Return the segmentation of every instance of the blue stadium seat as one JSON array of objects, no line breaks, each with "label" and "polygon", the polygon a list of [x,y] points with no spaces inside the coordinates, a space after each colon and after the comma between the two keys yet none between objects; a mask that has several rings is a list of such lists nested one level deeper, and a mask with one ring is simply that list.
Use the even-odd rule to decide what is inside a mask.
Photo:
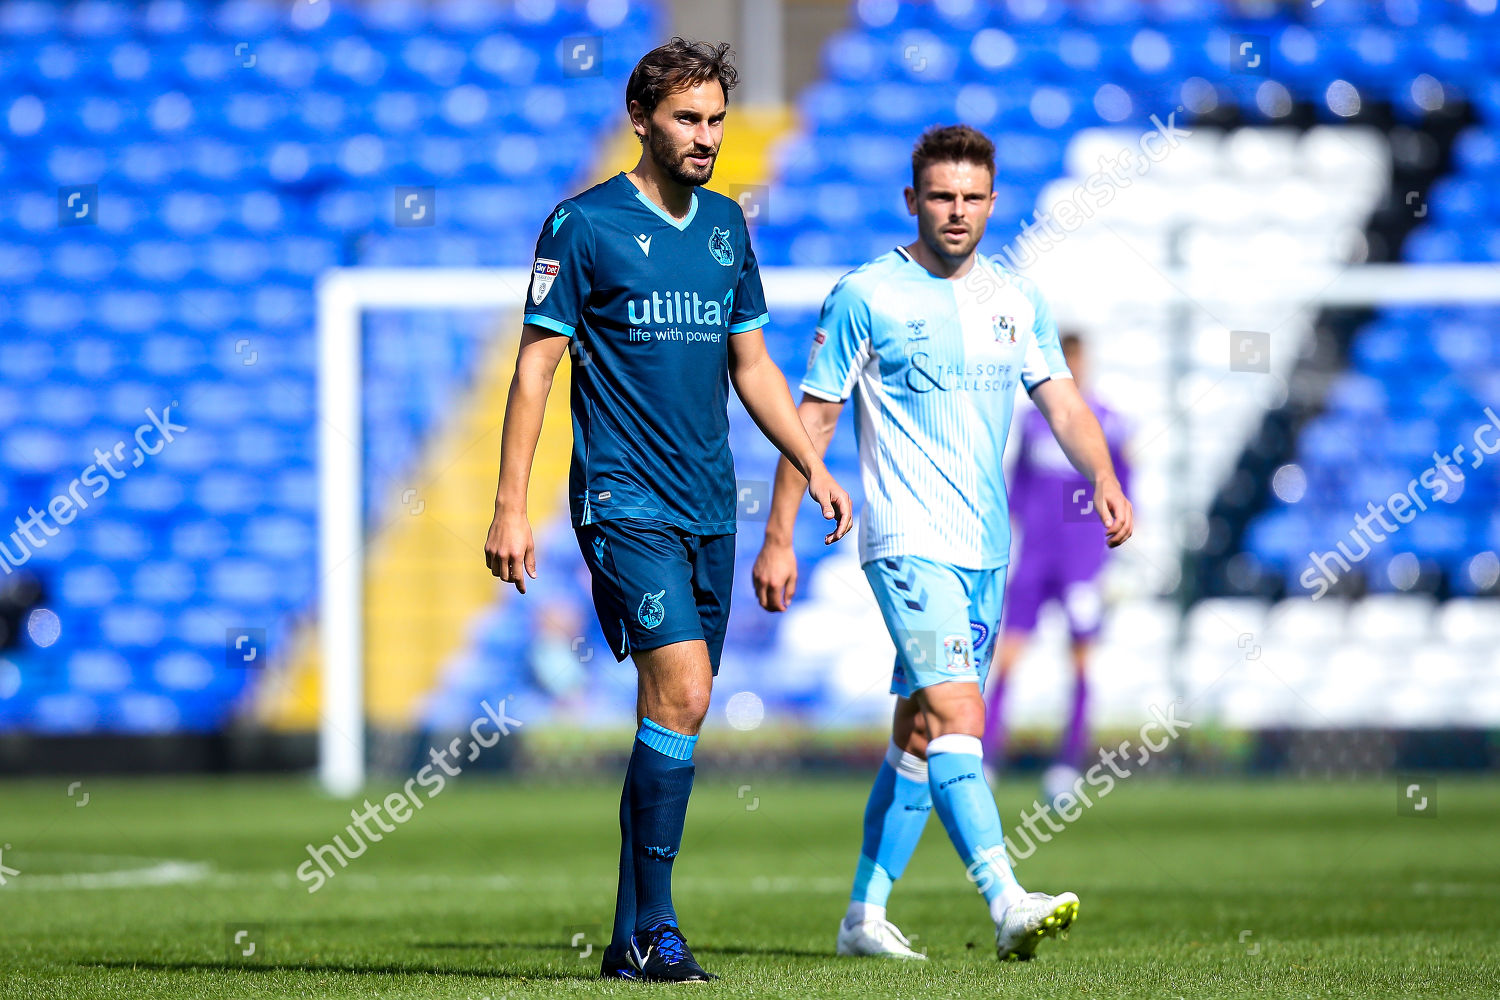
[{"label": "blue stadium seat", "polygon": [[[1257,103],[1265,76],[1224,73],[1233,30],[1268,36],[1271,77],[1332,121],[1326,89],[1339,78],[1357,86],[1367,100],[1388,99],[1407,120],[1426,113],[1415,95],[1436,82],[1446,99],[1466,95],[1482,114],[1453,145],[1454,172],[1431,190],[1431,210],[1400,250],[1413,263],[1500,260],[1500,84],[1490,79],[1500,47],[1491,10],[1419,0],[1378,6],[1320,4],[1294,13],[1274,5],[1228,5],[1210,0],[1092,0],[1071,6],[1058,0],[1017,0],[1001,4],[909,4],[888,0],[865,0],[855,6],[854,26],[825,45],[826,76],[801,95],[803,131],[783,146],[773,191],[779,210],[757,232],[757,249],[764,264],[848,267],[909,238],[910,224],[880,195],[907,183],[899,151],[925,123],[952,117],[986,128],[996,140],[998,197],[991,231],[1008,230],[1030,214],[1044,185],[1062,174],[1063,149],[1079,129],[1102,123],[1139,121],[1145,111],[1181,102],[1179,80],[1202,76],[1253,122],[1267,118]],[[1303,501],[1267,510],[1251,525],[1245,547],[1263,561],[1289,570],[1314,538],[1336,537],[1347,512],[1398,487],[1471,430],[1480,401],[1500,394],[1500,350],[1490,332],[1500,318],[1480,309],[1458,308],[1439,314],[1428,306],[1385,310],[1354,338],[1350,369],[1336,378],[1327,396],[1325,415],[1307,424],[1297,450],[1309,483]],[[1497,494],[1492,480],[1478,473],[1431,526],[1410,534],[1425,547],[1421,557],[1451,568],[1472,511]],[[748,432],[735,447],[755,459],[761,446]],[[939,103],[950,92],[957,104]]]},{"label": "blue stadium seat", "polygon": [[[336,264],[526,264],[540,216],[594,160],[596,137],[613,127],[631,54],[656,38],[656,12],[640,3],[493,4],[482,0],[393,0],[363,5],[93,0],[67,5],[22,1],[0,4],[0,87],[7,96],[0,178],[14,196],[0,201],[0,491],[11,508],[73,474],[94,445],[109,447],[175,398],[190,432],[112,489],[100,508],[37,556],[54,576],[69,658],[89,678],[119,677],[110,655],[129,665],[127,689],[99,694],[28,688],[0,722],[50,731],[195,729],[222,724],[249,675],[193,684],[220,671],[225,625],[252,617],[275,629],[314,600],[315,447],[313,281]],[[1500,257],[1500,86],[1490,79],[1499,52],[1492,20],[1474,6],[1417,0],[1372,7],[1328,2],[1296,11],[1202,0],[1016,0],[996,4],[863,0],[823,54],[827,77],[799,96],[805,130],[779,157],[771,217],[755,234],[761,262],[850,266],[911,236],[899,197],[916,129],[933,120],[970,120],[996,134],[1000,172],[995,230],[1028,215],[1077,130],[1176,104],[1178,79],[1223,79],[1228,25],[1271,37],[1276,77],[1299,99],[1317,101],[1336,76],[1398,100],[1420,72],[1470,100],[1481,116],[1454,144],[1454,175],[1432,191],[1430,216],[1402,247],[1407,261],[1473,260]],[[1409,475],[1427,445],[1450,445],[1478,399],[1496,399],[1495,317],[1461,308],[1434,324],[1430,309],[1405,318],[1390,310],[1356,336],[1350,365],[1298,446],[1310,486],[1303,503],[1267,513],[1274,527],[1251,530],[1251,542],[1291,554],[1327,509],[1349,510],[1351,436],[1383,489]],[[370,323],[368,428],[381,451],[366,502],[378,506],[471,374],[483,329],[471,319],[427,317]],[[1478,470],[1466,493],[1414,538],[1450,559],[1454,538],[1488,531]],[[434,183],[444,224],[429,230],[395,226],[392,187]],[[561,37],[607,33],[603,77],[568,80],[557,57]],[[59,231],[54,186],[100,182],[99,226]],[[772,350],[795,372],[812,316],[780,316]],[[734,436],[746,469],[775,458],[741,418]],[[1235,75],[1220,91],[1253,118],[1259,77]],[[496,629],[527,635],[526,617],[487,624],[486,649],[517,651]],[[735,607],[735,628],[762,642],[761,617]],[[821,559],[815,524],[798,551]]]},{"label": "blue stadium seat", "polygon": [[59,692],[40,696],[35,699],[25,721],[28,727],[41,733],[61,735],[87,733],[98,728],[100,717],[100,706],[95,698],[81,693]]},{"label": "blue stadium seat", "polygon": [[160,609],[143,604],[117,603],[101,609],[98,614],[100,637],[109,648],[131,650],[145,650],[155,648],[167,637],[165,616]]}]

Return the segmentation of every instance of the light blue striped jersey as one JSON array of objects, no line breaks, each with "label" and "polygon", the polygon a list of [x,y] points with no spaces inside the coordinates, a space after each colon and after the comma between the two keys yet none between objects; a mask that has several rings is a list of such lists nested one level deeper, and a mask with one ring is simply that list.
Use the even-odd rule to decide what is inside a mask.
[{"label": "light blue striped jersey", "polygon": [[867,499],[860,530],[860,562],[897,555],[917,556],[966,568],[987,569],[1009,564],[1010,529],[1003,459],[1017,383],[1030,392],[1051,378],[1070,377],[1050,309],[1031,281],[980,254],[964,279],[948,280],[933,275],[899,247],[845,275],[824,301],[801,390],[828,402],[854,398],[863,487]]}]

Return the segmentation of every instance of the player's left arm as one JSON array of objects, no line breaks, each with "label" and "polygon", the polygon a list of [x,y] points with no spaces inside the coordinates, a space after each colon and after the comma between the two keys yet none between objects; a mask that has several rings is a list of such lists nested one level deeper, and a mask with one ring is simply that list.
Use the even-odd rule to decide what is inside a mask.
[{"label": "player's left arm", "polygon": [[1093,484],[1095,508],[1105,528],[1109,547],[1116,547],[1131,537],[1133,530],[1133,509],[1122,488],[1112,460],[1109,446],[1100,423],[1071,378],[1051,378],[1034,389],[1032,398],[1072,465]]},{"label": "player's left arm", "polygon": [[784,375],[767,352],[762,331],[758,328],[731,335],[729,342],[729,374],[736,391],[756,425],[807,481],[809,496],[819,504],[826,519],[838,521],[834,530],[824,537],[828,545],[842,537],[852,528],[852,504],[848,494],[833,478],[824,464],[819,450],[810,439],[794,404]]}]

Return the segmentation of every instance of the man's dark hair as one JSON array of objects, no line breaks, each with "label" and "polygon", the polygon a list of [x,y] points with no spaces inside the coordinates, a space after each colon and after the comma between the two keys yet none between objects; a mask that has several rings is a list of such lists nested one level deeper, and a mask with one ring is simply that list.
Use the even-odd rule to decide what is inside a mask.
[{"label": "man's dark hair", "polygon": [[1084,341],[1082,336],[1078,332],[1071,330],[1063,330],[1060,336],[1060,346],[1064,351],[1073,350],[1082,350],[1084,346]]},{"label": "man's dark hair", "polygon": [[993,182],[996,170],[994,158],[995,150],[993,143],[981,132],[967,125],[960,124],[930,128],[921,135],[912,152],[912,187],[917,190],[922,170],[933,163],[964,162],[988,168]]},{"label": "man's dark hair", "polygon": [[649,116],[664,97],[711,80],[717,80],[722,87],[727,105],[729,94],[737,84],[737,71],[732,63],[732,49],[728,43],[689,42],[681,37],[673,37],[670,41],[652,50],[642,57],[633,70],[628,81],[625,95],[627,110],[632,102],[638,102]]}]

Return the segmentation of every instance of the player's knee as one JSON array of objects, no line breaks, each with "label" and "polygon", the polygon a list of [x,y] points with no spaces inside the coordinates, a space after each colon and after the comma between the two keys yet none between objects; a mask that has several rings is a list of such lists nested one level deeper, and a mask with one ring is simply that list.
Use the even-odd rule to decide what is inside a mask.
[{"label": "player's knee", "polygon": [[691,732],[697,733],[704,721],[708,711],[710,699],[708,690],[696,692],[689,696],[683,705],[682,710],[691,727]]},{"label": "player's knee", "polygon": [[709,709],[710,691],[706,688],[700,689],[694,686],[669,692],[653,710],[652,720],[674,731],[694,736],[698,733]]},{"label": "player's knee", "polygon": [[923,713],[926,735],[929,739],[944,735],[966,735],[982,737],[984,732],[985,706],[977,685],[955,685],[940,697],[928,696]]},{"label": "player's knee", "polygon": [[945,733],[952,733],[980,737],[984,736],[985,716],[983,704],[979,703],[966,708],[952,717],[945,729]]}]

